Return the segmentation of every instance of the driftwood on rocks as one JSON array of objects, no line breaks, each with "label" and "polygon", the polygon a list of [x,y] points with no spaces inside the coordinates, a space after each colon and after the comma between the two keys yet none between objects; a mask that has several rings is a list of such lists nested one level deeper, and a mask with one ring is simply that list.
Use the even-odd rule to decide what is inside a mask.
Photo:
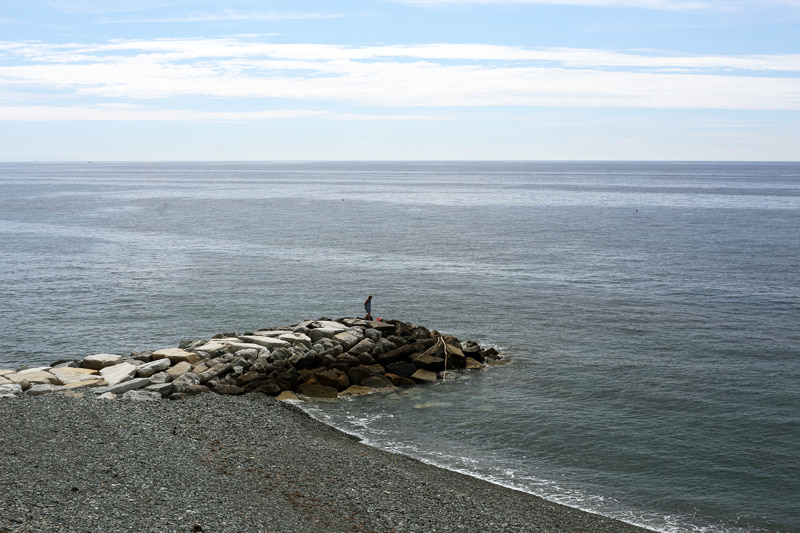
[{"label": "driftwood on rocks", "polygon": [[427,328],[396,320],[367,321],[356,318],[333,320],[322,318],[287,327],[263,329],[242,334],[223,333],[206,340],[183,341],[179,347],[132,353],[129,357],[113,354],[96,354],[74,361],[60,360],[52,366],[14,371],[0,369],[0,398],[29,394],[92,394],[99,398],[119,398],[125,400],[178,399],[207,392],[228,395],[260,393],[281,398],[325,398],[352,397],[375,392],[432,383],[446,378],[447,372],[458,370],[477,370],[500,358],[496,350],[483,348],[473,341],[460,342],[457,338]]}]

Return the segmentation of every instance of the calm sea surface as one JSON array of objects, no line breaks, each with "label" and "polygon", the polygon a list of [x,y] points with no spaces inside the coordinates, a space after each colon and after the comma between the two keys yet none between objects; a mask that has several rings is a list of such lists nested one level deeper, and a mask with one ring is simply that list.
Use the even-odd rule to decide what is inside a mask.
[{"label": "calm sea surface", "polygon": [[176,346],[180,340],[296,323],[308,318],[362,315],[365,295],[374,293],[373,316],[405,320],[500,348],[513,362],[483,373],[450,376],[444,384],[394,394],[310,407],[313,415],[379,446],[575,506],[664,531],[800,531],[800,164],[632,163],[122,163],[0,164],[0,369],[46,364],[60,358]]}]

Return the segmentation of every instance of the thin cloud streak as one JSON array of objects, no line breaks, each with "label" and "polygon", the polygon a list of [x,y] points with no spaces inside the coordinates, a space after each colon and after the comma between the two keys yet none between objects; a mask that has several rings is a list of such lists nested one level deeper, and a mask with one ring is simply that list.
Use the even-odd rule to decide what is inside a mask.
[{"label": "thin cloud streak", "polygon": [[319,20],[347,18],[355,15],[329,13],[265,12],[239,12],[231,9],[215,13],[191,12],[177,16],[159,17],[121,18],[111,19],[103,18],[96,22],[100,24],[144,24],[177,23],[203,23],[212,22],[245,21],[253,22],[258,21]]}]

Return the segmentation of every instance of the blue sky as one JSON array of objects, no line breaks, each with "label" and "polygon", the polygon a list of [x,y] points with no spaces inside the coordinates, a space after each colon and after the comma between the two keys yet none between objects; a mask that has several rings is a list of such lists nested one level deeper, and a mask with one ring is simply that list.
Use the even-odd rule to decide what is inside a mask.
[{"label": "blue sky", "polygon": [[437,160],[448,159],[621,160],[800,160],[800,0],[449,0],[253,1],[213,2],[170,0],[0,0],[0,160]]}]

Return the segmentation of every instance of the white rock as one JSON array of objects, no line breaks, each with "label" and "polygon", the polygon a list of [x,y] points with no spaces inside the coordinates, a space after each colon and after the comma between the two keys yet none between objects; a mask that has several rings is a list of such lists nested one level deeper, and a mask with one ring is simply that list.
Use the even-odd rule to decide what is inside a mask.
[{"label": "white rock", "polygon": [[310,337],[304,334],[300,333],[286,333],[278,337],[279,339],[290,343],[294,345],[300,344],[305,346],[310,347],[312,343]]},{"label": "white rock", "polygon": [[105,381],[111,386],[130,380],[136,375],[137,367],[129,363],[122,363],[107,367],[100,370],[100,374]]},{"label": "white rock", "polygon": [[320,328],[331,329],[341,331],[347,329],[347,326],[338,322],[332,321],[320,320],[322,321],[316,321],[311,324],[315,328]]},{"label": "white rock", "polygon": [[259,345],[271,349],[273,349],[292,346],[289,342],[277,338],[254,335],[250,336],[243,336],[238,338],[245,342]]},{"label": "white rock", "polygon": [[115,365],[121,362],[123,358],[121,355],[111,354],[97,354],[88,356],[82,360],[81,367],[99,370],[106,367]]},{"label": "white rock", "polygon": [[215,341],[209,341],[209,342],[201,346],[194,348],[196,351],[210,353],[208,354],[213,354],[221,350],[225,349],[226,345],[223,343]]},{"label": "white rock", "polygon": [[99,395],[97,399],[112,400],[116,400],[118,396],[110,392],[106,392],[104,393]]},{"label": "white rock", "polygon": [[136,375],[139,377],[149,377],[158,372],[165,370],[171,366],[171,361],[167,357],[162,359],[158,359],[149,363],[146,363],[137,367]]},{"label": "white rock", "polygon": [[4,384],[0,386],[0,398],[4,398],[15,397],[22,395],[23,391],[21,386],[17,384]]}]

